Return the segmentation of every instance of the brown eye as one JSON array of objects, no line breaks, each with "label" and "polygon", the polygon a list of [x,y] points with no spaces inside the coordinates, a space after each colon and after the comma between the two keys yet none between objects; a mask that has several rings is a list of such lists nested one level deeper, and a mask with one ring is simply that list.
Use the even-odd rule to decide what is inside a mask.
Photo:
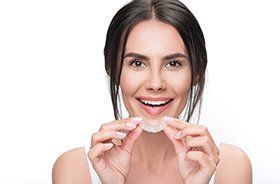
[{"label": "brown eye", "polygon": [[136,67],[140,67],[141,69],[141,65],[144,63],[138,60],[133,60],[129,65],[131,66],[132,65]]},{"label": "brown eye", "polygon": [[166,65],[170,64],[171,67],[174,68],[180,67],[182,64],[176,60],[170,62]]}]

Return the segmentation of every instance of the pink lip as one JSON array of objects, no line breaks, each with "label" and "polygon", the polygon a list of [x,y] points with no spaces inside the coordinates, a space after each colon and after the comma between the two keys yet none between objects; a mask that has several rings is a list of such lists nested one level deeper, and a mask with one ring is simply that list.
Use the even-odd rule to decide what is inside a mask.
[{"label": "pink lip", "polygon": [[[171,101],[167,104],[166,105],[154,108],[143,104],[142,104],[139,99],[138,102],[143,109],[148,113],[151,115],[155,116],[160,114],[166,110],[168,109],[171,104],[173,100]],[[159,99],[162,100],[167,100],[165,99]],[[144,99],[146,98],[141,98]]]}]

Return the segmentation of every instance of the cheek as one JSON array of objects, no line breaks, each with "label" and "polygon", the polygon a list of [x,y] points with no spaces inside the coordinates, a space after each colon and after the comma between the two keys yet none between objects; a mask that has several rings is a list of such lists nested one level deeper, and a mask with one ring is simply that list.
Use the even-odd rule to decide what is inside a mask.
[{"label": "cheek", "polygon": [[183,72],[175,72],[168,75],[167,80],[168,85],[173,89],[175,93],[181,96],[181,95],[185,97],[188,92],[190,88],[191,82],[191,77],[190,72],[186,72],[187,71]]},{"label": "cheek", "polygon": [[136,72],[123,69],[123,71],[121,77],[120,86],[121,84],[122,91],[124,98],[129,95],[130,96],[138,90],[141,85],[143,81],[143,74],[138,73]]}]

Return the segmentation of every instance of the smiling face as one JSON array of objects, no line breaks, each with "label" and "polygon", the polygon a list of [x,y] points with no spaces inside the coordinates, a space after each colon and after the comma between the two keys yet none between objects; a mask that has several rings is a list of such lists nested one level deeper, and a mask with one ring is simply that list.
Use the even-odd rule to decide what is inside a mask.
[{"label": "smiling face", "polygon": [[186,49],[183,41],[180,35],[176,29],[170,25],[156,20],[150,20],[138,23],[132,30],[129,35],[127,41],[124,56],[123,67],[121,77],[120,85],[122,92],[122,97],[127,110],[130,116],[141,116],[146,119],[156,120],[165,116],[178,117],[183,110],[186,104],[191,83],[191,70]]}]

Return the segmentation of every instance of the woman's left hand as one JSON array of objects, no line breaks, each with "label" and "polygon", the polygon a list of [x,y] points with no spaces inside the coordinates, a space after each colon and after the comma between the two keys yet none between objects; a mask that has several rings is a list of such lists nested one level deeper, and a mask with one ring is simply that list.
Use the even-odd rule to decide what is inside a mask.
[{"label": "woman's left hand", "polygon": [[[216,145],[208,130],[205,126],[201,125],[195,125],[179,120],[179,119],[167,117],[167,125],[164,131],[169,138],[173,144],[177,155],[177,163],[179,172],[185,184],[208,184],[212,176],[216,169],[217,165],[219,162],[219,149]],[[180,134],[178,137],[174,137],[179,133]]]}]

